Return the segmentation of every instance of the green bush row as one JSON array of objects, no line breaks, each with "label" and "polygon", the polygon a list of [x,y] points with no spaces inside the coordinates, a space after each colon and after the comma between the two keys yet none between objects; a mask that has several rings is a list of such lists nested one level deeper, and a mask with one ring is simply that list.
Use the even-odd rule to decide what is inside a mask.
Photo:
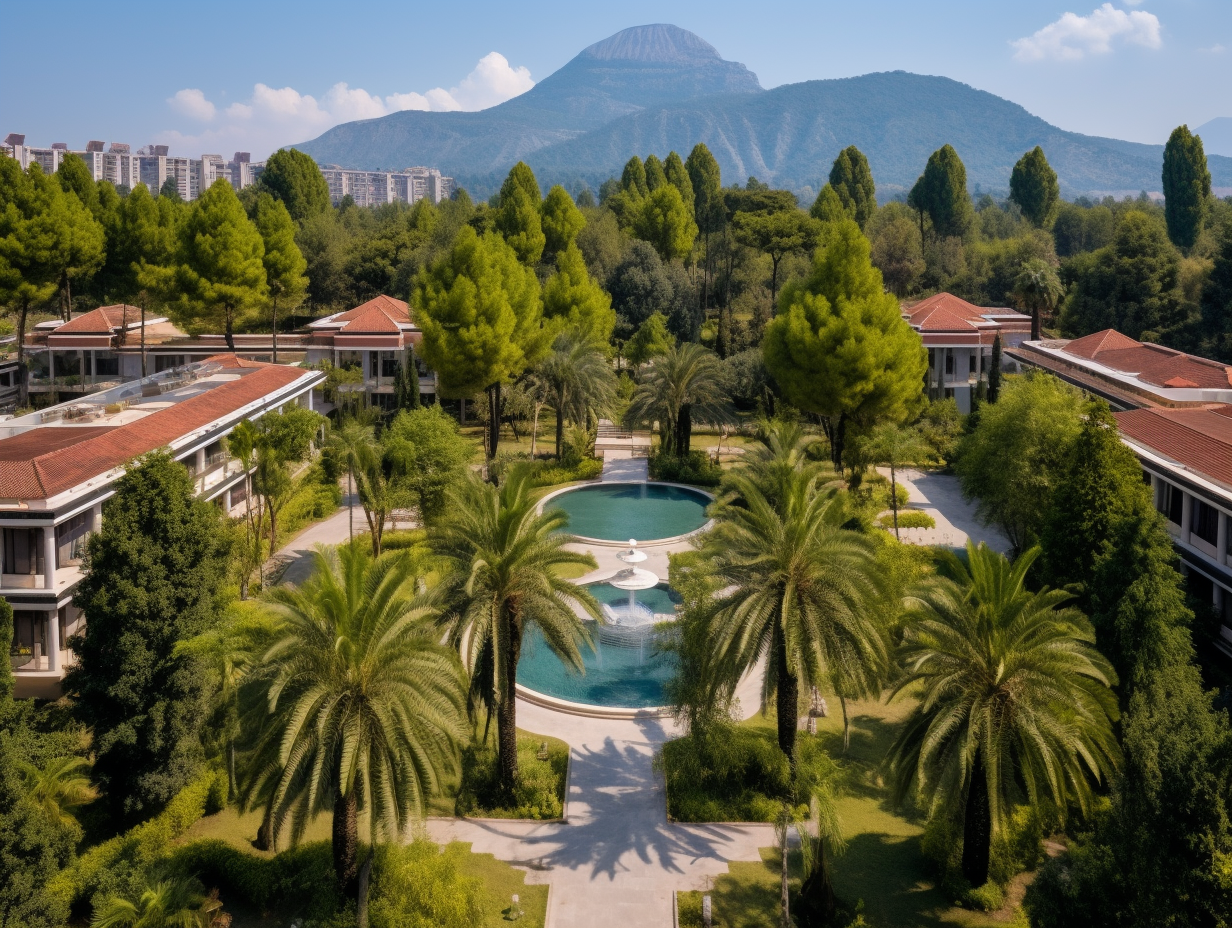
[{"label": "green bush row", "polygon": [[[900,529],[913,528],[920,528],[931,529],[936,527],[935,519],[927,513],[919,510],[906,510],[898,512],[898,525]],[[884,528],[892,530],[894,526],[894,516],[892,512],[879,517],[879,524]]]},{"label": "green bush row", "polygon": [[120,835],[87,850],[70,866],[56,874],[48,883],[46,892],[59,905],[67,907],[129,891],[136,885],[145,869],[165,856],[171,842],[205,815],[220,811],[227,794],[227,778],[223,771],[207,770],[175,796],[160,814]]},{"label": "green bush row", "polygon": [[719,486],[722,476],[722,467],[711,460],[705,451],[695,450],[684,456],[677,456],[656,452],[651,455],[649,461],[649,472],[652,479],[670,482],[709,487]]},{"label": "green bush row", "polygon": [[[755,822],[772,822],[781,808],[782,798],[791,795],[791,772],[789,763],[778,747],[773,731],[725,725],[706,736],[690,735],[665,743],[659,763],[665,775],[669,815],[676,821],[687,822],[742,821]],[[810,747],[802,738],[799,747],[802,763]]]}]

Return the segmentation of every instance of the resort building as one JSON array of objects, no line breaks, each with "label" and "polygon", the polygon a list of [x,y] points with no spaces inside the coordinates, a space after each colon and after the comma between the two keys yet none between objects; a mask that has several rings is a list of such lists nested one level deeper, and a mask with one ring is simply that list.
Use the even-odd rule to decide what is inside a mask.
[{"label": "resort building", "polygon": [[1030,317],[1009,308],[981,308],[948,293],[938,293],[903,309],[903,317],[920,336],[928,352],[927,391],[931,399],[954,398],[962,413],[970,413],[973,394],[979,382],[987,382],[994,340],[1000,334],[1003,348],[1019,344],[1030,335]]},{"label": "resort building", "polygon": [[380,295],[350,310],[334,314],[312,322],[308,327],[310,334],[306,352],[308,364],[318,365],[326,361],[331,367],[355,372],[355,382],[338,385],[339,392],[364,392],[373,404],[384,408],[392,405],[399,365],[415,364],[421,395],[436,395],[437,379],[417,355],[414,347],[422,340],[422,333],[412,320],[407,303],[385,295]]},{"label": "resort building", "polygon": [[15,610],[15,631],[11,657],[18,696],[54,696],[73,655],[65,643],[81,626],[82,618],[71,602],[80,578],[85,539],[101,525],[104,504],[133,457],[164,448],[189,468],[201,496],[229,512],[243,501],[247,483],[241,465],[229,457],[223,438],[240,422],[292,404],[313,407],[313,391],[326,377],[321,371],[247,361],[231,355],[221,355],[19,417],[0,421],[0,594]]},{"label": "resort building", "polygon": [[1153,492],[1156,508],[1165,516],[1193,594],[1212,603],[1222,623],[1218,647],[1232,657],[1232,373],[1232,367],[1154,344],[1140,342],[1109,329],[1074,340],[1026,341],[1010,353],[1014,360],[1043,370],[1110,402],[1124,442],[1136,453]]},{"label": "resort building", "polygon": [[[143,314],[139,307],[121,304],[102,307],[73,317],[68,323],[58,319],[37,324],[26,339],[29,395],[35,400],[80,396],[142,378],[143,371],[149,375],[203,360],[229,350],[223,335],[188,336],[165,317],[151,313]],[[245,359],[265,362],[273,360],[273,339],[270,334],[234,335],[235,355]],[[288,333],[278,335],[278,362],[295,364],[304,360],[308,335]],[[0,385],[0,409],[6,396]]]}]

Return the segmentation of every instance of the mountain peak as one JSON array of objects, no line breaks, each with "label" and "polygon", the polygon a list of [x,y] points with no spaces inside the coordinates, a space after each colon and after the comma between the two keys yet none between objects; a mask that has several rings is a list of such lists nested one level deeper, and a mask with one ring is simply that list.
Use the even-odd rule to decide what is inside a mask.
[{"label": "mountain peak", "polygon": [[722,60],[718,50],[695,34],[672,24],[649,24],[625,29],[585,49],[579,57],[608,61],[619,60],[660,63],[685,64]]}]

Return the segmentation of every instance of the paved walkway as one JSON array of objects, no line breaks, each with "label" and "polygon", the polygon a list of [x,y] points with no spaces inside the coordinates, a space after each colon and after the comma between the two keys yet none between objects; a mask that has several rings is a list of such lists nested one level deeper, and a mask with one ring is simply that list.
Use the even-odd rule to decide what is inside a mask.
[{"label": "paved walkway", "polygon": [[[937,527],[930,529],[916,528],[899,530],[902,541],[919,545],[941,545],[957,548],[963,548],[969,538],[978,543],[982,541],[995,550],[1007,554],[1012,550],[1009,541],[998,528],[984,524],[976,515],[976,504],[964,498],[957,477],[939,472],[904,468],[896,472],[897,481],[909,491],[908,508],[924,511],[934,518]],[[890,469],[879,466],[878,471],[888,479]]]},{"label": "paved walkway", "polygon": [[[278,551],[265,565],[266,576],[270,576],[272,571],[278,582],[300,584],[310,576],[315,567],[313,554],[316,544],[336,545],[345,543],[350,536],[351,498],[344,489],[342,507],[331,516],[307,528]],[[355,535],[367,531],[367,522],[356,498],[353,513],[353,527]]]},{"label": "paved walkway", "polygon": [[603,468],[599,480],[606,482],[616,482],[633,481],[644,482],[649,479],[648,466],[648,459],[644,456],[635,456],[634,452],[626,450],[608,450],[603,452]]},{"label": "paved walkway", "polygon": [[671,925],[673,892],[683,889],[705,889],[712,878],[727,873],[730,860],[757,861],[758,848],[774,844],[772,825],[678,825],[667,822],[663,782],[652,770],[653,753],[676,732],[670,720],[597,720],[566,715],[518,701],[519,728],[565,739],[572,747],[566,824],[435,819],[427,826],[434,841],[470,841],[475,852],[486,853],[528,868],[528,883],[547,883],[552,886],[547,928],[623,928]]}]

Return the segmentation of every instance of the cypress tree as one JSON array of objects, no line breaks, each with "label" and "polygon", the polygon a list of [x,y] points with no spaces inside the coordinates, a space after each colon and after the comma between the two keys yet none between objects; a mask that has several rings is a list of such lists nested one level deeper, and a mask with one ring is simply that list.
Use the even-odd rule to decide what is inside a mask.
[{"label": "cypress tree", "polygon": [[867,159],[857,147],[849,146],[840,153],[833,163],[829,176],[829,183],[839,197],[848,216],[855,219],[862,231],[877,210],[874,179]]},{"label": "cypress tree", "polygon": [[397,376],[395,380],[395,405],[398,410],[412,410],[421,407],[421,401],[418,374],[414,364],[413,349],[407,349],[402,360],[398,366]]},{"label": "cypress tree", "polygon": [[839,195],[831,184],[827,183],[822,188],[810,209],[810,215],[814,218],[823,222],[835,222],[852,217],[851,213],[846,209]]},{"label": "cypress tree", "polygon": [[947,144],[930,155],[924,172],[909,193],[908,204],[921,213],[921,223],[925,213],[930,218],[935,235],[942,237],[963,237],[969,230],[975,217],[967,187],[965,166],[952,146]]},{"label": "cypress tree", "polygon": [[1193,246],[1201,230],[1204,209],[1211,192],[1211,177],[1201,139],[1191,133],[1185,124],[1173,131],[1165,147],[1162,178],[1168,236],[1177,247],[1187,250]]},{"label": "cypress tree", "polygon": [[695,210],[695,198],[690,177],[684,163],[677,152],[672,150],[664,164],[664,170],[667,182],[676,187],[689,212],[693,214]]},{"label": "cypress tree", "polygon": [[513,166],[502,185],[500,192],[500,198],[502,205],[515,187],[520,188],[537,209],[542,199],[541,191],[531,167],[520,160]]},{"label": "cypress tree", "polygon": [[645,197],[648,193],[647,175],[643,163],[639,157],[634,155],[626,164],[623,170],[621,180],[621,189],[639,197]]},{"label": "cypress tree", "polygon": [[989,369],[987,396],[987,402],[991,404],[997,401],[1001,385],[1001,373],[1002,345],[999,333],[995,333]]},{"label": "cypress tree", "polygon": [[1019,206],[1024,216],[1038,228],[1049,228],[1054,220],[1059,199],[1059,185],[1056,172],[1051,168],[1041,147],[1037,146],[1020,158],[1013,168],[1010,181],[1010,199]]},{"label": "cypress tree", "polygon": [[72,711],[92,732],[96,757],[94,773],[117,820],[131,822],[157,812],[196,775],[204,759],[200,733],[211,712],[209,678],[195,658],[176,654],[176,644],[213,628],[219,619],[228,567],[229,537],[217,508],[195,496],[193,483],[185,467],[164,452],[154,452],[125,474],[105,508],[102,529],[88,539],[83,577],[73,602],[85,613],[85,631],[70,641],[79,662],[67,672],[63,688],[74,698]]},{"label": "cypress tree", "polygon": [[647,192],[651,193],[668,183],[663,164],[657,156],[652,153],[645,159],[644,168],[646,179]]}]

